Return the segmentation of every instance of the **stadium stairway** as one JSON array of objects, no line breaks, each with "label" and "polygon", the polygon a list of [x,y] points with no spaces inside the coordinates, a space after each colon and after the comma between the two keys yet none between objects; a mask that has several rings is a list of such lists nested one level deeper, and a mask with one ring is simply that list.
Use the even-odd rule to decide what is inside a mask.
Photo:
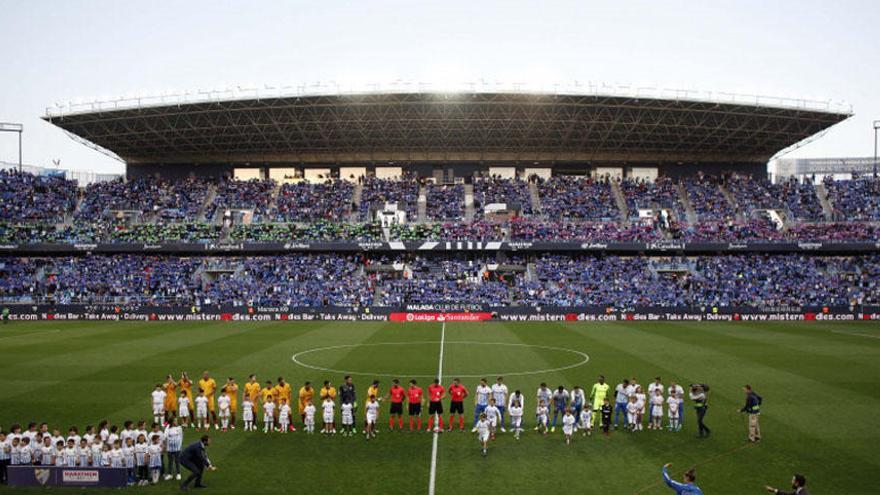
[{"label": "stadium stairway", "polygon": [[270,194],[270,200],[267,206],[266,211],[270,214],[276,210],[281,187],[281,183],[275,182],[272,190]]},{"label": "stadium stairway", "polygon": [[417,220],[418,223],[425,223],[427,220],[427,190],[424,185],[420,185],[418,194],[417,207],[418,207]]},{"label": "stadium stairway", "polygon": [[465,184],[464,187],[465,215],[464,222],[473,222],[475,214],[474,205],[474,189],[472,184]]},{"label": "stadium stairway", "polygon": [[361,202],[362,195],[363,189],[363,184],[357,183],[354,188],[352,199],[352,205],[351,212],[349,218],[350,223],[357,223],[359,219],[359,206]]},{"label": "stadium stairway", "polygon": [[736,215],[736,220],[740,222],[745,222],[745,217],[744,212],[740,209],[732,193],[726,188],[722,185],[718,185],[719,188],[722,194],[728,202],[731,207]]},{"label": "stadium stairway", "polygon": [[619,220],[625,224],[628,222],[629,216],[628,208],[624,197],[619,185],[618,181],[612,179],[610,182],[613,195],[620,214]]},{"label": "stadium stairway", "polygon": [[532,210],[534,215],[538,215],[542,214],[541,209],[540,197],[537,185],[533,182],[529,182],[529,192]]},{"label": "stadium stairway", "polygon": [[688,225],[696,225],[698,219],[695,211],[692,204],[689,199],[687,192],[683,184],[679,182],[677,185],[678,194],[681,201],[685,208],[686,220]]},{"label": "stadium stairway", "polygon": [[212,204],[216,197],[217,192],[216,187],[213,183],[208,185],[208,190],[205,201],[201,206],[197,214],[197,220],[206,221],[207,210],[208,206]]},{"label": "stadium stairway", "polygon": [[829,198],[826,190],[823,183],[820,182],[814,185],[816,193],[816,195],[819,200],[822,207],[824,216],[826,221],[833,221],[833,207]]}]

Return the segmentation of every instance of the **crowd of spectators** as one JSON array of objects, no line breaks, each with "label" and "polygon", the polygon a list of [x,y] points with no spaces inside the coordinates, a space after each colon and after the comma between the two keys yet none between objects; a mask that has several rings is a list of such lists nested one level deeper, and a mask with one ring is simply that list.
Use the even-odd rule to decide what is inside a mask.
[{"label": "crowd of spectators", "polygon": [[512,304],[538,307],[555,306],[755,307],[767,308],[880,304],[880,255],[856,256],[824,256],[793,254],[751,254],[668,258],[639,256],[542,254],[537,256],[518,254],[503,264],[520,265],[501,272],[499,259],[488,256],[420,256],[406,262],[404,270],[368,274],[363,268],[369,262],[360,255],[324,254],[292,254],[283,256],[210,258],[202,257],[107,255],[48,258],[0,258],[0,300],[18,302],[171,304],[175,305],[364,306],[387,306],[445,304],[500,306]]},{"label": "crowd of spectators", "polygon": [[354,186],[351,182],[344,180],[328,180],[320,183],[303,182],[285,184],[280,188],[271,217],[275,222],[310,222],[320,220],[326,220],[339,222],[347,220],[352,205]]},{"label": "crowd of spectators", "polygon": [[810,180],[805,180],[801,182],[794,178],[784,179],[774,183],[765,178],[758,178],[737,174],[730,174],[726,179],[726,186],[733,195],[739,207],[747,217],[755,210],[770,209],[783,210],[792,218],[801,220],[816,221],[823,219],[823,211],[814,186]]},{"label": "crowd of spectators", "polygon": [[735,211],[721,190],[722,178],[715,176],[706,176],[701,173],[695,176],[686,177],[681,180],[689,201],[699,221],[712,220],[731,220],[735,218]]},{"label": "crowd of spectators", "polygon": [[323,242],[346,241],[380,241],[384,239],[380,225],[369,223],[350,224],[325,221],[319,221],[308,225],[301,225],[289,223],[256,223],[235,225],[230,232],[230,239],[236,241],[263,242],[281,242],[300,241]]},{"label": "crowd of spectators", "polygon": [[745,222],[740,222],[735,220],[721,221],[704,221],[700,223],[688,226],[681,224],[675,224],[673,237],[689,242],[720,242],[741,241],[745,242],[776,241],[784,239],[784,233],[776,227],[774,223],[765,217],[758,217]]},{"label": "crowd of spectators", "polygon": [[107,235],[102,240],[113,243],[146,243],[155,244],[163,242],[177,242],[196,243],[215,242],[222,237],[222,227],[216,224],[198,223],[152,223],[148,224],[117,225],[109,229]]},{"label": "crowd of spectators", "polygon": [[409,270],[400,276],[382,281],[381,306],[389,306],[453,304],[460,305],[485,305],[493,307],[505,306],[509,304],[509,281],[503,276],[495,276],[487,270],[487,258],[466,259],[449,257],[441,258],[430,258],[418,257],[409,263]]},{"label": "crowd of spectators", "polygon": [[18,222],[29,221],[58,222],[63,220],[66,214],[73,211],[76,203],[77,193],[76,182],[57,176],[35,175],[25,172],[11,170],[0,170],[0,221],[11,222]]},{"label": "crowd of spectators", "polygon": [[399,241],[472,241],[482,242],[487,241],[499,241],[507,239],[507,225],[502,222],[484,221],[478,220],[470,223],[460,222],[453,222],[407,225],[393,225],[390,229],[390,240]]},{"label": "crowd of spectators", "polygon": [[242,181],[228,179],[222,181],[217,185],[215,197],[208,209],[207,218],[214,219],[223,214],[226,209],[247,210],[253,210],[255,220],[260,220],[268,213],[268,209],[272,199],[272,193],[275,187],[275,182],[271,180],[254,179]]},{"label": "crowd of spectators", "polygon": [[617,220],[620,216],[614,197],[609,178],[600,178],[565,176],[555,176],[549,179],[540,181],[539,186],[541,210],[544,216],[549,219],[598,220]]},{"label": "crowd of spectators", "polygon": [[644,242],[662,239],[664,235],[655,227],[649,224],[637,222],[622,226],[615,222],[580,222],[540,221],[521,219],[513,219],[510,223],[510,239],[514,241],[586,241],[609,242]]},{"label": "crowd of spectators", "polygon": [[529,188],[529,183],[518,179],[505,179],[498,177],[491,177],[487,178],[475,178],[473,183],[474,193],[474,207],[479,216],[486,216],[486,207],[491,204],[501,204],[506,205],[506,211],[517,211],[524,215],[530,215],[532,211],[532,203]]},{"label": "crowd of spectators", "polygon": [[830,177],[824,178],[824,185],[833,209],[833,216],[835,221],[880,221],[880,179],[872,176],[866,176],[854,175],[851,180],[834,180]]},{"label": "crowd of spectators", "polygon": [[666,177],[658,177],[652,181],[636,179],[625,179],[619,183],[620,189],[629,211],[629,217],[633,219],[638,218],[640,209],[648,209],[652,210],[665,209],[673,213],[676,218],[685,219],[685,208],[682,203],[677,184],[674,180]]},{"label": "crowd of spectators", "polygon": [[41,295],[48,301],[61,304],[74,303],[99,303],[103,302],[173,304],[190,304],[198,292],[200,284],[194,275],[202,260],[195,258],[163,257],[128,255],[115,255],[41,259],[39,263],[44,273],[43,279],[39,283]]},{"label": "crowd of spectators", "polygon": [[453,185],[447,185],[429,184],[427,187],[426,198],[427,202],[426,207],[426,211],[428,219],[433,220],[439,220],[460,221],[464,219],[464,200],[465,193],[464,186],[459,184]]},{"label": "crowd of spectators", "polygon": [[363,265],[360,256],[345,256],[330,254],[310,254],[284,257],[254,257],[234,259],[240,266],[235,272],[224,272],[214,280],[208,283],[198,302],[204,305],[218,304],[240,306],[244,305],[302,307],[344,306],[349,307],[373,305],[373,292],[370,280],[359,273]]},{"label": "crowd of spectators", "polygon": [[408,176],[399,179],[382,179],[370,177],[364,179],[359,210],[362,220],[371,220],[370,216],[371,212],[384,209],[386,203],[396,203],[398,210],[406,212],[407,217],[410,221],[417,219],[418,209],[418,199],[420,184],[416,179]]}]

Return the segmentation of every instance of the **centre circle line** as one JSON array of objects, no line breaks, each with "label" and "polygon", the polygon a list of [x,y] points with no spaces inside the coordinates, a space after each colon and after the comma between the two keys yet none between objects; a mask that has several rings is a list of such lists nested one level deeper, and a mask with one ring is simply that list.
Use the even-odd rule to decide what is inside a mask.
[{"label": "centre circle line", "polygon": [[[401,341],[397,342],[388,342],[349,344],[319,347],[304,350],[293,354],[291,358],[294,363],[305,368],[332,373],[391,378],[403,376],[417,378],[436,378],[436,375],[400,373],[375,373],[344,370],[318,366],[303,362],[300,358],[307,354],[331,350],[364,347],[441,344],[441,341]],[[519,372],[495,371],[478,374],[457,374],[456,376],[462,378],[478,378],[489,375],[520,376],[543,374],[562,371],[582,366],[589,362],[589,355],[581,351],[567,348],[532,344],[500,342],[466,341],[445,341],[444,345],[456,344],[465,345],[490,345],[514,347],[522,347],[572,353],[582,358],[579,362],[561,367]]]}]

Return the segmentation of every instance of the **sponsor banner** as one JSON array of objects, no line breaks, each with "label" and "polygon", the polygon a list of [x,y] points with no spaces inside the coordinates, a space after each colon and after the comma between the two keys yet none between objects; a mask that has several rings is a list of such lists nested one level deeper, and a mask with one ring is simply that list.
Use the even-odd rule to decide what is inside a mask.
[{"label": "sponsor banner", "polygon": [[78,484],[91,485],[98,484],[100,478],[98,469],[64,469],[62,472],[62,484]]},{"label": "sponsor banner", "polygon": [[870,306],[836,307],[781,307],[757,309],[753,308],[678,308],[644,307],[618,308],[598,306],[580,307],[482,307],[478,305],[465,305],[458,307],[451,305],[423,305],[411,307],[373,307],[369,308],[325,307],[316,308],[260,306],[248,307],[219,306],[203,307],[119,305],[18,305],[8,305],[11,321],[146,321],[167,322],[200,321],[252,322],[257,321],[393,321],[400,322],[485,321],[489,320],[512,321],[835,321],[880,320],[880,307]]},{"label": "sponsor banner", "polygon": [[127,485],[128,479],[127,468],[73,468],[49,466],[7,466],[8,482],[9,486],[68,486],[123,487]]},{"label": "sponsor banner", "polygon": [[529,241],[483,241],[361,242],[313,242],[292,240],[288,242],[186,243],[100,243],[54,244],[45,243],[29,244],[0,244],[0,254],[29,255],[124,254],[149,253],[202,255],[225,254],[278,254],[294,252],[443,252],[517,252],[578,252],[643,253],[653,254],[674,253],[694,254],[707,253],[850,253],[854,254],[880,252],[880,242],[711,242],[689,243],[667,240],[638,243],[590,241],[551,242]]},{"label": "sponsor banner", "polygon": [[389,314],[389,321],[396,322],[474,322],[491,320],[494,314],[486,312],[447,313],[425,312],[397,312]]}]

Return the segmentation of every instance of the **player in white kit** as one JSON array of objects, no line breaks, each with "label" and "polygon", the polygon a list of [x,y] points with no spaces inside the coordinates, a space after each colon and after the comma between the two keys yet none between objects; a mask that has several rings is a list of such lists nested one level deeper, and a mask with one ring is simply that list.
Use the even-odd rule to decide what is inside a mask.
[{"label": "player in white kit", "polygon": [[162,422],[164,418],[165,412],[164,403],[166,395],[160,384],[156,384],[154,390],[151,394],[152,411],[154,420],[154,422]]},{"label": "player in white kit", "polygon": [[342,436],[352,436],[353,434],[354,415],[353,412],[353,404],[349,402],[343,402],[340,407],[341,414],[342,430]]},{"label": "player in white kit", "polygon": [[495,384],[492,385],[492,396],[494,399],[497,407],[499,411],[499,415],[496,426],[500,426],[500,431],[505,433],[505,423],[504,414],[506,409],[508,392],[508,387],[503,382],[503,377],[499,376]]},{"label": "player in white kit", "polygon": [[484,412],[488,421],[490,425],[490,435],[493,440],[495,437],[496,429],[497,429],[500,417],[500,410],[496,404],[495,398],[491,398],[489,403]]},{"label": "player in white kit", "polygon": [[196,415],[196,428],[208,431],[210,425],[208,423],[208,404],[209,400],[200,389],[198,396],[194,399]]}]

